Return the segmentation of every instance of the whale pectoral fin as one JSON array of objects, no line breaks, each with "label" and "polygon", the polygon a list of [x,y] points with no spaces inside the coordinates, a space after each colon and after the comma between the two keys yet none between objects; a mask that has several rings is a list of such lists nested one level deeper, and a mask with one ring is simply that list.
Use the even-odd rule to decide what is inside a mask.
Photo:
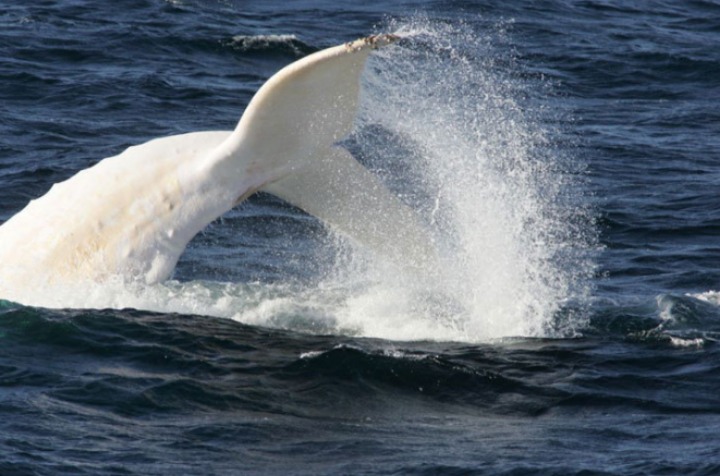
[{"label": "whale pectoral fin", "polygon": [[332,146],[317,160],[310,163],[298,172],[265,186],[262,190],[277,196],[318,218],[331,227],[356,240],[381,255],[404,267],[429,269],[435,264],[436,253],[429,234],[420,224],[416,213],[392,194],[378,178],[355,160],[350,153],[340,147]]}]

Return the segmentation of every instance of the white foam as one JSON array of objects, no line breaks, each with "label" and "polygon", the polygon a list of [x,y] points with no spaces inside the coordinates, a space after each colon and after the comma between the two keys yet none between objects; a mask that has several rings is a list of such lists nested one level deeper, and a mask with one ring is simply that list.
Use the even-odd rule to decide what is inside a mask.
[{"label": "white foam", "polygon": [[705,344],[705,339],[701,338],[683,338],[679,337],[669,336],[671,345],[677,348],[702,348]]},{"label": "white foam", "polygon": [[691,293],[686,295],[688,296],[708,303],[716,305],[720,305],[720,291],[706,291],[708,292],[693,294]]},{"label": "white foam", "polygon": [[301,54],[301,51],[297,48],[296,43],[298,40],[297,36],[293,34],[262,34],[258,35],[237,35],[232,38],[231,45],[239,50],[244,51],[262,48],[266,48],[276,46],[288,46],[297,54]]}]

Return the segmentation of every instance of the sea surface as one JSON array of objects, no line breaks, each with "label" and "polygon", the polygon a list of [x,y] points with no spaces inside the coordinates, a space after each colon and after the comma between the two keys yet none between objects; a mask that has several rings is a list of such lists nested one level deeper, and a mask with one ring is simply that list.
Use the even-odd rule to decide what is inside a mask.
[{"label": "sea surface", "polygon": [[209,0],[39,1],[4,0],[0,9],[0,221],[5,221],[58,182],[136,143],[183,132],[233,129],[255,91],[278,69],[315,51],[374,33],[395,31],[403,40],[372,55],[363,77],[361,103],[354,131],[342,144],[417,212],[439,249],[443,271],[422,280],[277,198],[260,193],[210,226],[190,243],[171,281],[151,286],[134,283],[90,284],[84,289],[59,293],[36,286],[31,303],[0,302],[0,475],[238,475],[243,474],[586,475],[720,475],[720,5],[715,1],[538,0],[276,1]]}]

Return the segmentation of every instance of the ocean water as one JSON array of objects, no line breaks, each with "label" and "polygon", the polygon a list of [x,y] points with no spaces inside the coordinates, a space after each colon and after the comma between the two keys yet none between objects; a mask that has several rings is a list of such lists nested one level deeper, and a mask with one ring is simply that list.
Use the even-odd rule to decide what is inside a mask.
[{"label": "ocean water", "polygon": [[193,131],[233,129],[254,92],[278,69],[314,51],[373,33],[394,32],[404,36],[398,44],[373,54],[365,70],[359,115],[345,146],[418,213],[440,251],[442,268],[433,279],[417,279],[271,195],[257,195],[207,228],[191,242],[170,282],[151,286],[113,283],[66,291],[32,290],[32,303],[0,302],[0,475],[350,474],[625,475],[720,475],[720,206],[720,5],[711,1],[404,1],[392,2],[131,0],[111,3],[75,1],[9,2],[0,8],[0,221],[5,221],[54,184],[99,161],[152,138]]}]

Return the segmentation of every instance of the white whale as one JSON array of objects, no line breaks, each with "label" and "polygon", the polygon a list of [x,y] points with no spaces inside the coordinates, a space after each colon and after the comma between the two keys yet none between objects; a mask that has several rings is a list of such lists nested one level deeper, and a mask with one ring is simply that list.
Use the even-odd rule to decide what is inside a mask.
[{"label": "white whale", "polygon": [[351,131],[357,108],[362,70],[372,49],[388,45],[398,38],[393,35],[377,35],[320,51],[287,66],[269,79],[253,97],[234,131],[197,132],[152,140],[106,159],[51,188],[48,193],[32,202],[0,227],[0,298],[20,302],[27,301],[29,292],[47,287],[118,279],[155,283],[169,278],[189,241],[204,227],[257,191],[267,191],[310,213],[332,227],[401,263],[416,267],[427,266],[433,250],[413,211],[401,203],[374,175],[360,165],[347,151],[335,144]]}]

